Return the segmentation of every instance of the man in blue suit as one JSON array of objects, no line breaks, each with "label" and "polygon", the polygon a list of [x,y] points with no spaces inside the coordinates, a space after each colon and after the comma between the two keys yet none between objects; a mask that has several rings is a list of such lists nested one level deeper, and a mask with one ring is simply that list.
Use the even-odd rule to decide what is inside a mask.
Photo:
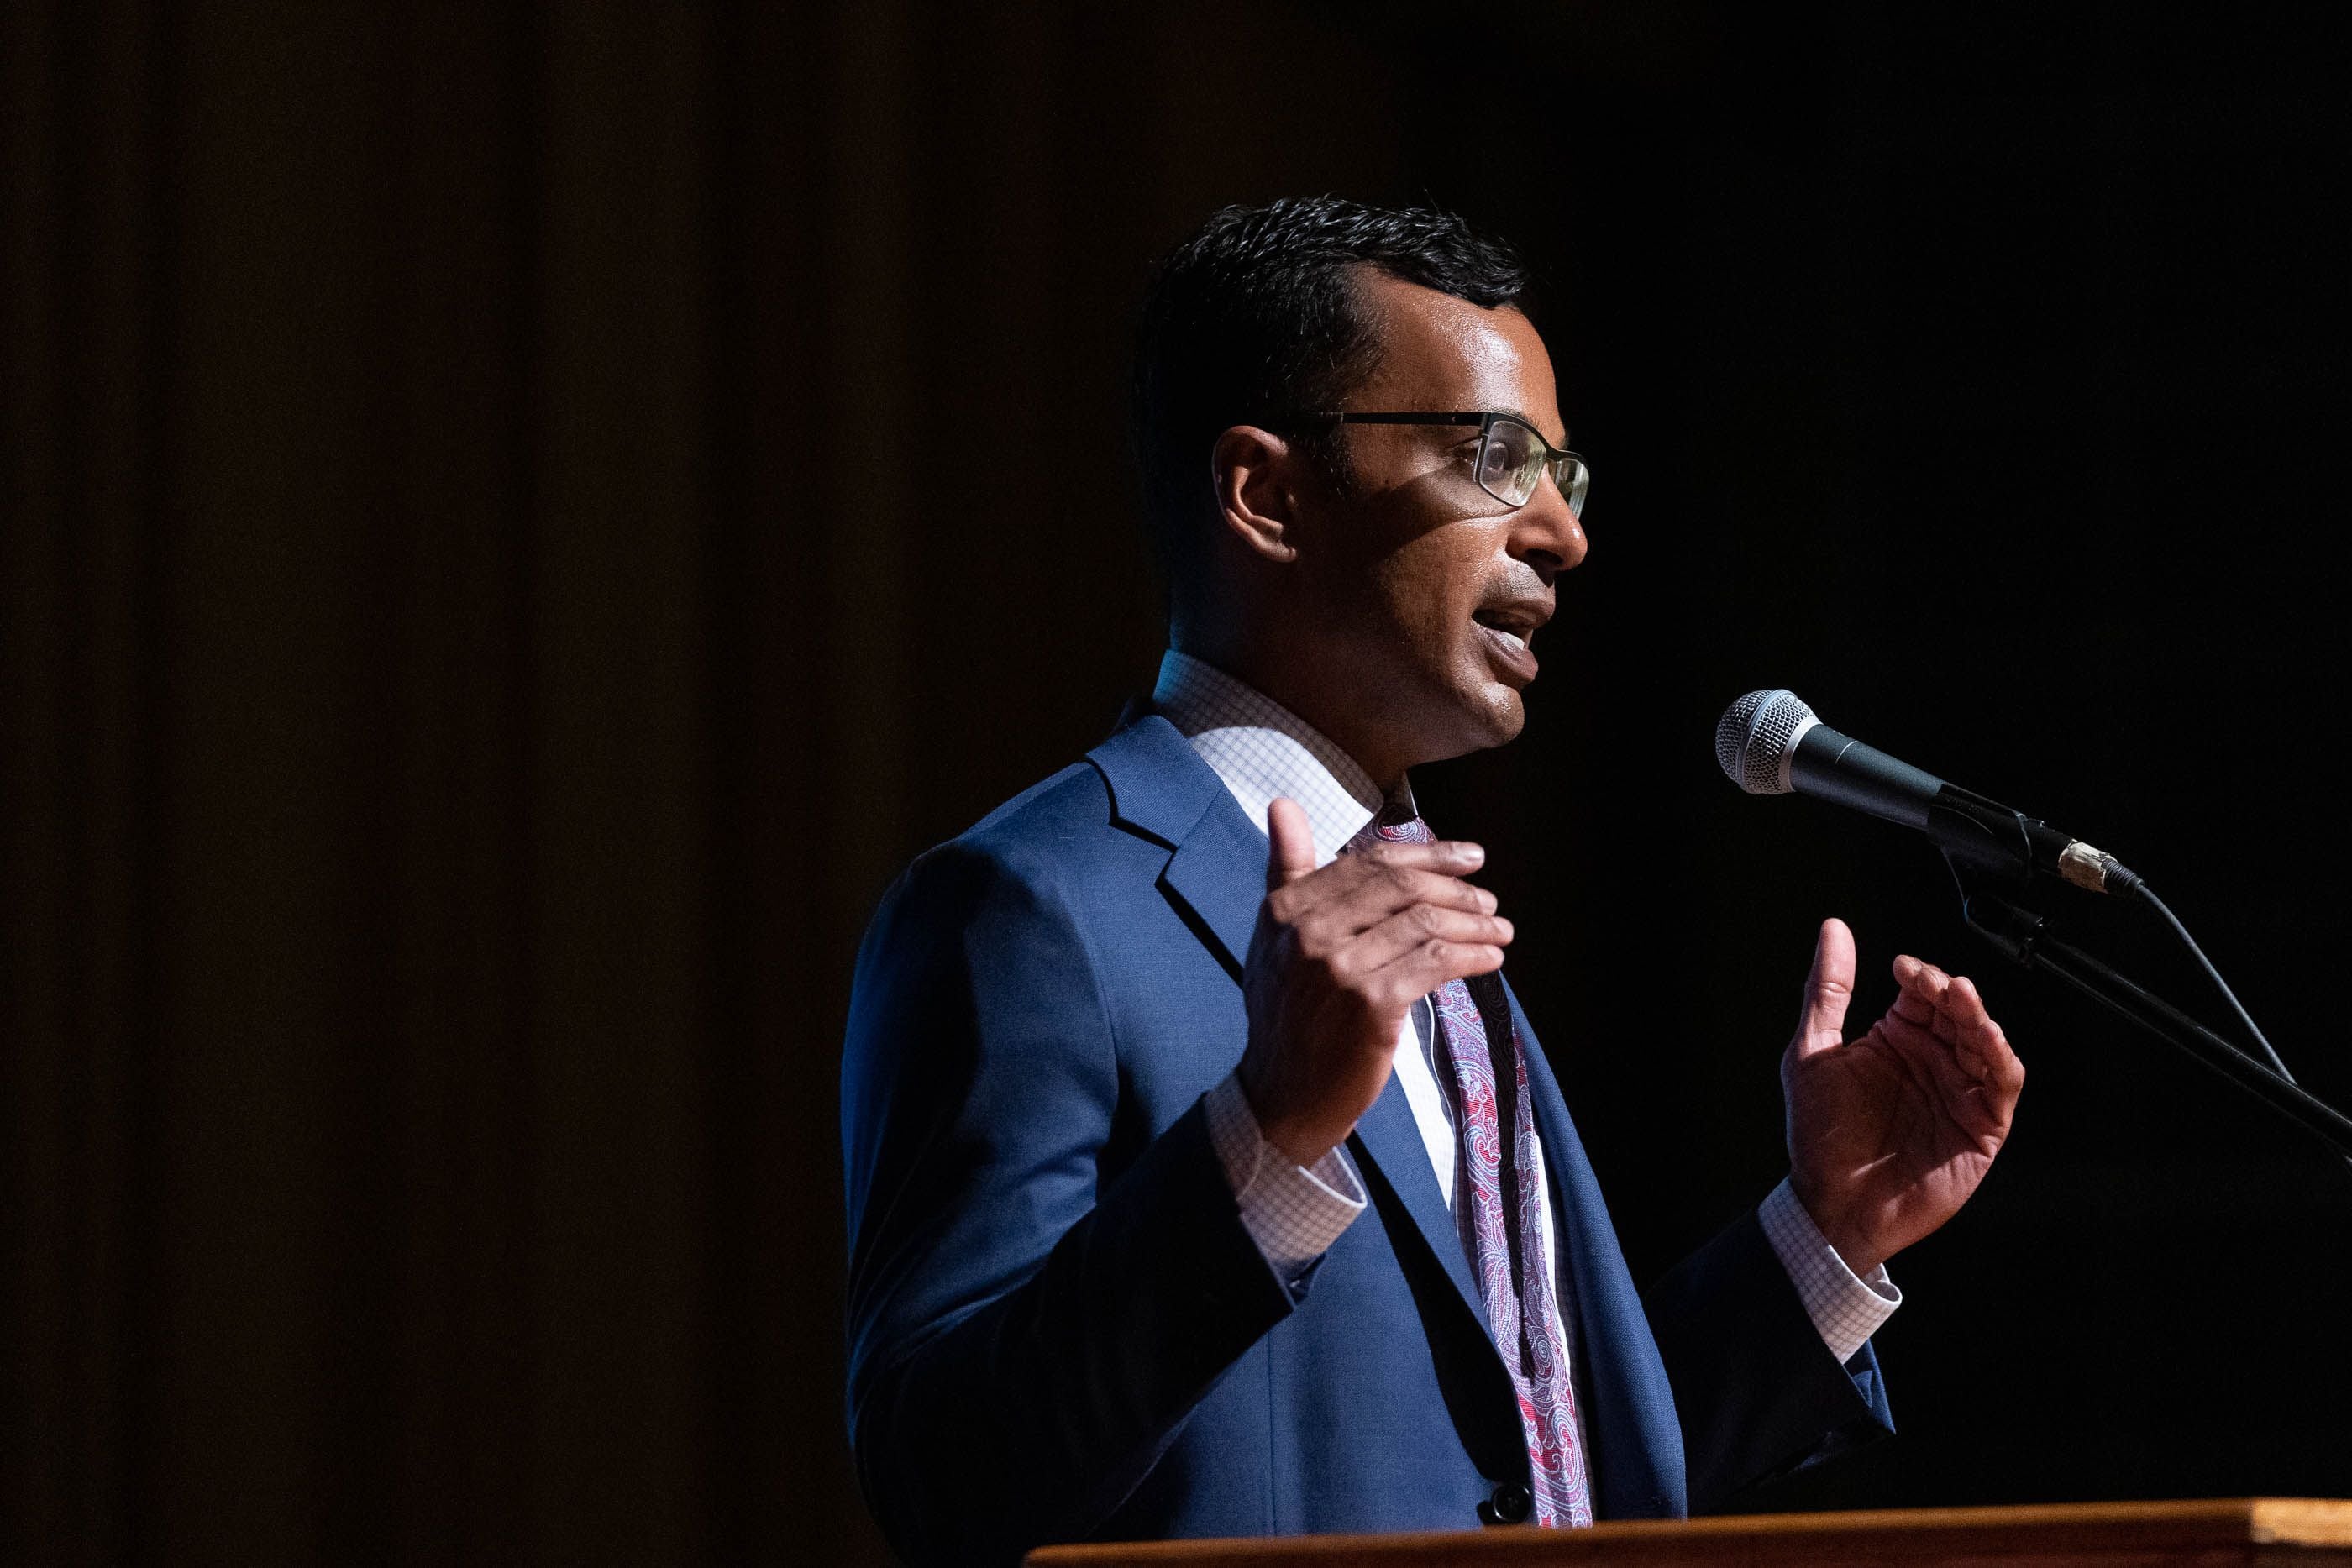
[{"label": "man in blue suit", "polygon": [[1962,1205],[2004,1140],[2024,1071],[1968,981],[1899,957],[1895,1006],[1859,1039],[1843,1039],[1855,948],[1842,923],[1825,922],[1783,1074],[1792,1172],[1779,1190],[1647,1292],[1637,1292],[1542,1045],[1498,974],[1513,930],[1472,876],[1483,854],[1418,822],[1408,769],[1514,737],[1557,577],[1583,559],[1584,463],[1566,449],[1550,366],[1509,254],[1448,216],[1318,199],[1222,212],[1162,267],[1143,313],[1135,405],[1151,529],[1171,585],[1171,645],[1150,707],[1087,756],[918,860],[885,899],[859,956],[842,1084],[850,1238],[850,1427],[866,1496],[896,1547],[914,1563],[1006,1563],[1042,1542],[1673,1518],[1891,1427],[1869,1334],[1898,1301],[1883,1263]]}]

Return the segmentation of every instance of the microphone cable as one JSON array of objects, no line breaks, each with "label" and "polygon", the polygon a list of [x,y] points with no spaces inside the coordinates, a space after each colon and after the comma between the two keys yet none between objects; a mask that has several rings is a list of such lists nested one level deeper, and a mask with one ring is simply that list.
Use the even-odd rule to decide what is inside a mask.
[{"label": "microphone cable", "polygon": [[2134,894],[2158,914],[2227,1003],[2276,1074],[2292,1085],[2297,1082],[2215,966],[2211,962],[2180,920],[2144,880],[2135,879]]}]

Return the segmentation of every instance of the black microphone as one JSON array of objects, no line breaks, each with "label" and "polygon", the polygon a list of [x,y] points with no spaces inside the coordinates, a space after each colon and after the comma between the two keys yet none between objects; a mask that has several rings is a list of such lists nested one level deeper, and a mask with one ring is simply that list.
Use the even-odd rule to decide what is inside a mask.
[{"label": "black microphone", "polygon": [[1716,728],[1717,758],[1726,775],[1749,794],[1806,793],[1925,832],[1949,855],[1980,871],[2021,881],[2036,874],[2053,874],[2089,891],[2122,895],[2138,894],[2142,880],[2111,856],[2042,822],[1951,784],[1822,725],[1809,706],[1785,688],[1750,692],[1727,707]]}]

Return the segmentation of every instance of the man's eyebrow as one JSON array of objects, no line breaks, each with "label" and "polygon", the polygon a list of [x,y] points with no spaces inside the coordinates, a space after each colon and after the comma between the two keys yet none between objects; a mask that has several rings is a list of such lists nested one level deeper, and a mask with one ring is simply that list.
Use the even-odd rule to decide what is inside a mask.
[{"label": "man's eyebrow", "polygon": [[[1541,423],[1518,408],[1509,405],[1496,404],[1494,411],[1510,415],[1535,429],[1540,434],[1544,434]],[[1563,423],[1561,439],[1551,444],[1559,449],[1566,450],[1568,445],[1568,431]],[[1550,437],[1545,434],[1545,440],[1551,441]]]}]

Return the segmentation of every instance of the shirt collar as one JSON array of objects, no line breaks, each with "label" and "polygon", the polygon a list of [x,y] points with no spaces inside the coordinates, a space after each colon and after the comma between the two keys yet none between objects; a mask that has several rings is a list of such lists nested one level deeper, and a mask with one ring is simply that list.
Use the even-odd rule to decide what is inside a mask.
[{"label": "shirt collar", "polygon": [[1314,727],[1254,687],[1197,658],[1171,648],[1163,656],[1152,698],[1154,708],[1179,729],[1262,831],[1272,799],[1287,796],[1302,806],[1313,835],[1318,866],[1328,862],[1386,804],[1406,813],[1414,810],[1409,780],[1402,780],[1389,801],[1360,764]]}]

